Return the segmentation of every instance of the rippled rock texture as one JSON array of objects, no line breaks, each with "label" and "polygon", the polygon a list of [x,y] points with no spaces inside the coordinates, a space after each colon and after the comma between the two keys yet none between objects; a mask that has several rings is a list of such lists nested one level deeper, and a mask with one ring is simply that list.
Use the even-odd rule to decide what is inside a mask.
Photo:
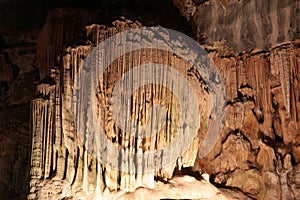
[{"label": "rippled rock texture", "polygon": [[298,36],[300,30],[299,26],[300,22],[300,1],[296,0],[267,0],[263,1],[257,0],[211,0],[207,1],[195,0],[174,0],[174,4],[178,7],[182,15],[186,17],[193,25],[195,36],[201,43],[206,43],[213,44],[214,42],[224,40],[227,46],[232,47],[235,51],[240,52],[246,50],[259,48],[262,49],[267,49],[277,44],[293,40]]}]

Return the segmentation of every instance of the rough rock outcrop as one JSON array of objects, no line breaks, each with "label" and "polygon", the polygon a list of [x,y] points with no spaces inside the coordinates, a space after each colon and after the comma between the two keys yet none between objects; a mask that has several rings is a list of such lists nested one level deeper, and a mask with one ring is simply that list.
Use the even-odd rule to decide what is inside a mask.
[{"label": "rough rock outcrop", "polygon": [[227,46],[234,48],[238,52],[251,49],[267,49],[277,44],[290,41],[295,39],[300,31],[299,25],[300,23],[300,1],[296,0],[270,0],[266,1],[254,0],[211,0],[207,1],[195,0],[173,0],[174,4],[178,7],[182,15],[186,17],[193,25],[195,37],[202,43],[207,43],[212,44],[218,41],[225,40]]},{"label": "rough rock outcrop", "polygon": [[[298,192],[291,193],[293,186],[288,182],[288,176],[293,170],[297,175],[299,166],[299,129],[300,125],[299,116],[300,106],[299,97],[300,86],[299,81],[300,77],[299,70],[300,53],[299,48],[299,40],[294,42],[288,43],[275,47],[269,51],[252,51],[237,55],[230,54],[221,56],[222,48],[217,51],[210,49],[212,58],[213,57],[223,76],[227,93],[226,122],[220,142],[206,159],[199,161],[200,165],[199,169],[211,174],[211,178],[215,183],[232,187],[238,187],[245,193],[255,198],[262,199],[268,198],[275,199],[297,199]],[[296,177],[292,183],[299,186],[299,182]]]}]

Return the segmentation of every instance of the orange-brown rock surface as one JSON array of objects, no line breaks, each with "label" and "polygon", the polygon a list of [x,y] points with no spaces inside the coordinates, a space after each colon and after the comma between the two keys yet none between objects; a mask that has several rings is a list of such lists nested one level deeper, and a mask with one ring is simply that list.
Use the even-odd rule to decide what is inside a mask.
[{"label": "orange-brown rock surface", "polygon": [[300,89],[299,80],[300,76],[299,71],[299,50],[298,41],[295,41],[277,46],[268,51],[257,51],[253,50],[239,55],[230,54],[226,56],[220,57],[220,49],[216,51],[211,49],[211,54],[224,77],[228,103],[226,107],[226,121],[220,142],[206,159],[199,160],[200,168],[213,176],[211,178],[215,183],[233,187],[237,187],[250,196],[260,199],[296,199],[298,192],[291,193],[291,186],[287,180],[288,174],[298,170],[299,162],[297,150],[299,146],[299,111],[300,107],[299,100],[299,93]]},{"label": "orange-brown rock surface", "polygon": [[[141,27],[141,23],[122,18],[113,22],[112,27],[97,25],[87,26],[87,39],[91,40],[80,45],[66,48],[60,58],[59,65],[53,66],[46,77],[38,86],[39,97],[32,101],[31,111],[32,127],[31,176],[29,199],[62,198],[68,195],[75,198],[94,199],[102,196],[106,190],[114,191],[118,190],[133,191],[139,187],[153,188],[155,176],[167,179],[171,178],[175,168],[189,167],[193,166],[197,155],[198,139],[194,138],[193,144],[184,156],[180,157],[165,168],[159,168],[154,172],[133,171],[133,173],[119,171],[111,169],[97,159],[91,152],[97,149],[93,141],[95,136],[91,135],[84,136],[89,139],[83,141],[79,134],[75,131],[72,97],[74,92],[73,87],[77,71],[83,63],[84,59],[98,43],[110,36],[125,30]],[[179,108],[177,108],[178,100],[172,98],[171,93],[158,86],[148,86],[133,95],[134,100],[132,114],[132,119],[140,116],[139,112],[143,104],[139,103],[141,97],[148,93],[144,100],[149,103],[154,101],[162,103],[172,115],[172,121],[167,119],[166,124],[170,129],[164,129],[154,137],[149,138],[142,141],[127,140],[126,132],[116,129],[117,125],[108,109],[112,88],[123,73],[136,66],[151,62],[165,64],[177,68],[190,79],[194,88],[199,91],[198,95],[202,110],[202,116],[207,122],[209,106],[204,106],[205,99],[208,99],[207,92],[200,87],[203,83],[192,73],[188,76],[188,71],[191,67],[189,63],[168,52],[149,49],[144,51],[138,51],[122,56],[111,64],[101,79],[97,95],[99,112],[104,120],[100,122],[104,128],[107,138],[123,148],[132,150],[151,151],[162,148],[171,141],[178,128],[177,117]],[[150,104],[146,103],[146,107],[141,115],[141,124],[146,121]],[[43,192],[46,185],[50,184],[47,188],[54,184],[58,184],[56,191]],[[88,141],[92,141],[88,146],[82,145]],[[119,158],[109,158],[111,162]],[[203,120],[201,127],[204,127],[205,120]],[[140,58],[136,63],[134,58]]]},{"label": "orange-brown rock surface", "polygon": [[[108,25],[97,25],[85,26],[100,13],[73,9],[56,9],[50,14],[36,41],[23,35],[14,38],[1,32],[0,43],[0,191],[0,197],[6,199],[118,199],[165,198],[191,199],[300,199],[300,37],[296,37],[299,31],[299,1],[288,0],[271,2],[224,0],[173,0],[174,4],[180,9],[180,13],[192,23],[196,39],[205,44],[206,49],[215,62],[223,78],[227,97],[225,126],[217,143],[211,152],[201,159],[196,156],[203,138],[206,133],[211,106],[203,82],[190,78],[194,85],[199,85],[199,97],[202,107],[199,136],[185,154],[167,168],[158,170],[154,173],[137,175],[109,169],[92,155],[88,149],[94,147],[92,142],[85,146],[75,131],[72,104],[74,77],[85,58],[100,41],[121,31],[143,26],[140,22],[121,18]],[[119,58],[112,64],[104,79],[101,79],[96,102],[99,109],[103,109],[106,116],[102,123],[109,139],[133,150],[157,148],[166,145],[173,136],[162,131],[158,137],[143,141],[122,142],[126,135],[119,134],[114,121],[109,119],[109,97],[113,85],[122,76],[122,71],[148,61],[167,63],[184,71],[190,66],[180,58],[163,51],[154,52],[150,58],[147,51],[137,51]],[[133,99],[147,102],[144,108],[149,108],[152,99],[170,108],[171,115],[176,115],[178,106],[176,101],[170,101],[171,94],[162,87],[145,87],[134,94]],[[141,96],[153,90],[164,95],[165,99],[160,99],[160,95]],[[138,120],[141,124],[146,122],[146,109],[142,110],[142,117]],[[132,118],[139,118],[139,109],[132,113]],[[144,57],[139,61],[135,61],[136,57]],[[138,102],[134,108],[140,108]]]},{"label": "orange-brown rock surface", "polygon": [[[191,161],[188,166],[194,166],[193,170],[202,173],[208,173],[212,182],[216,184],[238,189],[250,197],[260,199],[283,199],[296,198],[299,194],[297,190],[299,183],[297,176],[299,172],[299,98],[299,41],[295,41],[279,45],[265,51],[253,50],[239,54],[227,49],[222,43],[206,47],[221,72],[227,93],[226,117],[225,125],[219,141],[211,153],[203,159],[197,158],[194,165],[192,160],[196,157],[186,155]],[[97,43],[109,35],[134,27],[141,27],[140,23],[122,19],[114,22],[112,27],[100,26],[96,25],[87,27],[87,37],[90,41],[78,46],[66,48],[59,58],[61,64],[52,66],[50,70],[44,69],[48,77],[37,87],[41,97],[32,101],[32,111],[33,137],[31,169],[31,186],[29,199],[36,199],[68,196],[76,198],[80,196],[84,198],[92,198],[105,192],[108,187],[111,191],[128,187],[133,192],[137,186],[136,177],[109,170],[95,160],[84,148],[74,132],[71,109],[72,83],[76,67],[81,65],[85,57]],[[51,181],[58,185],[53,193],[42,192],[44,185],[50,184]],[[109,123],[106,125],[108,137],[114,138],[113,127]],[[163,178],[172,178],[173,167],[171,171],[157,174]],[[151,187],[154,176],[144,176],[150,182],[143,187]],[[118,77],[111,76],[109,84],[113,83]],[[122,181],[122,179],[131,181],[129,185]],[[84,192],[83,188],[89,188],[90,192]],[[206,134],[202,129],[202,134]],[[121,181],[117,181],[119,176]]]}]

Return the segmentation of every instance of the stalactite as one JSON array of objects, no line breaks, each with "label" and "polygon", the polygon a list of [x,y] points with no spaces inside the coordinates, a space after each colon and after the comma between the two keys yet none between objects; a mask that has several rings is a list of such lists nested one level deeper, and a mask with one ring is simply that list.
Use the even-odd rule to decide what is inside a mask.
[{"label": "stalactite", "polygon": [[[58,186],[62,182],[70,188],[60,187],[59,191],[64,193],[65,197],[70,196],[78,198],[90,199],[111,194],[115,194],[119,191],[139,191],[138,187],[153,188],[157,186],[154,177],[169,180],[173,175],[174,169],[178,170],[188,167],[210,174],[213,182],[231,187],[236,187],[253,198],[279,198],[281,193],[295,187],[297,180],[291,180],[294,186],[280,186],[279,182],[285,183],[290,179],[287,174],[298,174],[298,168],[294,166],[280,170],[280,161],[290,155],[292,162],[299,165],[300,160],[299,139],[300,114],[299,93],[300,89],[299,66],[299,48],[292,43],[283,44],[268,51],[253,50],[236,55],[224,56],[217,47],[211,47],[210,54],[221,72],[227,92],[227,99],[225,127],[217,144],[205,159],[196,159],[199,147],[209,126],[209,118],[211,106],[206,86],[197,70],[181,58],[167,51],[152,49],[133,51],[121,56],[110,65],[99,78],[99,84],[95,89],[95,108],[99,117],[99,123],[104,130],[106,138],[114,145],[124,149],[128,156],[120,161],[122,167],[128,167],[132,170],[126,172],[123,168],[116,170],[107,163],[118,165],[117,153],[103,161],[97,159],[94,153],[108,144],[99,147],[93,133],[88,133],[83,137],[75,132],[72,100],[76,79],[86,57],[94,47],[107,38],[121,31],[143,26],[139,23],[122,18],[107,26],[94,24],[86,27],[85,43],[65,48],[57,61],[57,65],[52,67],[49,73],[55,84],[43,82],[37,87],[41,97],[32,101],[32,133],[31,190],[28,199],[41,199],[41,186],[46,187],[48,182],[55,181]],[[135,91],[128,101],[130,105],[123,120],[131,119],[141,125],[147,124],[147,120],[158,120],[160,116],[150,116],[149,110],[153,104],[163,105],[167,111],[164,128],[157,134],[148,138],[136,139],[118,127],[110,109],[112,92],[118,80],[128,72],[136,67],[148,63],[157,63],[171,66],[190,81],[191,86],[197,90],[197,96],[200,102],[201,120],[199,138],[195,138],[186,152],[166,166],[147,173],[143,171],[136,173],[139,169],[136,165],[124,166],[125,159],[142,164],[151,159],[148,153],[162,148],[173,140],[178,129],[179,100],[166,88],[157,84],[146,85]],[[154,68],[150,72],[159,74],[160,81],[166,81],[166,74]],[[189,144],[188,140],[181,136],[181,144]],[[142,156],[136,159],[131,154],[141,152]],[[128,86],[122,85],[120,90],[126,92]],[[87,98],[83,95],[78,103],[84,102]],[[106,65],[109,59],[104,59],[102,64]],[[116,49],[109,49],[112,55]],[[137,74],[144,74],[139,68]],[[79,113],[87,112],[81,109]],[[80,86],[85,87],[84,81]],[[173,91],[181,88],[172,88]],[[85,126],[83,120],[81,126]]]},{"label": "stalactite", "polygon": [[[159,168],[154,172],[145,172],[140,168],[146,160],[151,160],[150,154],[142,154],[159,150],[173,140],[179,127],[178,111],[179,105],[178,99],[166,88],[156,84],[152,85],[146,85],[138,89],[128,101],[132,101],[131,116],[127,116],[142,125],[147,124],[147,120],[157,121],[159,116],[151,116],[149,112],[150,107],[155,103],[163,104],[168,111],[165,128],[152,137],[144,139],[136,139],[132,137],[117,126],[110,110],[111,96],[114,86],[118,80],[132,68],[149,63],[157,63],[172,66],[191,80],[191,84],[196,88],[203,83],[197,79],[193,73],[188,76],[187,70],[191,67],[189,63],[176,56],[165,51],[148,49],[130,52],[116,59],[99,78],[100,82],[95,96],[97,108],[97,112],[100,116],[100,123],[104,128],[107,138],[113,141],[114,145],[119,145],[127,151],[129,157],[123,159],[131,160],[141,164],[129,166],[130,172],[123,172],[122,169],[117,170],[110,167],[96,158],[94,153],[98,149],[95,137],[91,132],[82,137],[75,131],[72,100],[76,76],[86,57],[97,44],[107,38],[119,32],[133,28],[142,27],[141,23],[122,18],[112,23],[111,27],[96,25],[86,26],[87,36],[92,42],[74,47],[67,47],[58,60],[61,65],[52,67],[50,73],[55,85],[41,84],[37,88],[44,98],[51,98],[46,100],[39,99],[48,103],[41,117],[37,114],[32,121],[33,125],[45,132],[32,131],[37,138],[33,137],[33,146],[44,145],[38,152],[45,156],[43,160],[39,154],[32,152],[33,160],[38,159],[46,171],[37,171],[37,176],[31,176],[36,180],[45,180],[49,179],[62,180],[72,183],[71,190],[76,191],[78,195],[88,199],[95,199],[95,194],[102,195],[106,187],[111,191],[118,190],[133,191],[138,187],[154,188],[154,175],[167,179],[172,178],[174,169],[193,166],[197,154],[198,144],[196,138],[188,151],[180,158],[181,162],[174,161],[165,168]],[[206,91],[198,90],[197,94],[202,103],[202,117],[208,117],[209,107],[205,99],[209,99]],[[151,73],[160,73],[161,81],[166,81],[166,75],[161,71],[155,71]],[[113,158],[107,158],[109,162],[118,162],[118,157]],[[140,153],[141,157],[137,158],[131,157],[136,152]],[[38,110],[41,105],[33,103]],[[35,182],[34,187],[42,183]],[[85,99],[81,99],[78,103],[82,103]],[[78,188],[84,188],[89,190],[82,190]],[[31,112],[36,113],[35,108]],[[36,168],[33,164],[32,170]],[[143,71],[138,71],[139,75]],[[183,137],[180,141],[184,142]]]}]

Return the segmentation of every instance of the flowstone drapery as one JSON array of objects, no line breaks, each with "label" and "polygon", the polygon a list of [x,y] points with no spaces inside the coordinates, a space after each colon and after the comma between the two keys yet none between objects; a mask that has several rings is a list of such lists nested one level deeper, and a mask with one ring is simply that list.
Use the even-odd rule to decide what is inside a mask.
[{"label": "flowstone drapery", "polygon": [[[83,133],[76,131],[75,121],[73,100],[75,88],[74,82],[76,76],[86,57],[97,44],[110,36],[122,31],[143,26],[139,22],[135,22],[122,18],[114,22],[112,27],[93,25],[86,27],[88,42],[78,46],[65,48],[64,53],[60,56],[59,65],[51,67],[50,73],[38,86],[40,97],[32,101],[32,127],[31,186],[29,199],[49,198],[56,197],[60,198],[62,194],[72,196],[76,198],[92,199],[103,196],[104,191],[115,191],[119,190],[132,191],[138,187],[153,188],[155,176],[164,179],[172,178],[175,168],[179,170],[183,167],[192,167],[196,158],[199,146],[199,139],[198,135],[205,132],[203,127],[208,126],[208,118],[210,110],[209,98],[206,86],[196,70],[187,61],[176,55],[167,51],[156,49],[147,49],[132,51],[114,60],[99,79],[99,83],[94,95],[94,108],[100,117],[99,123],[111,143],[127,151],[138,152],[145,152],[154,151],[168,145],[178,134],[180,118],[180,103],[178,98],[167,88],[162,85],[152,84],[146,84],[135,91],[130,99],[131,104],[129,113],[132,120],[143,125],[148,123],[150,107],[155,104],[160,104],[165,108],[167,115],[159,120],[165,120],[159,133],[141,139],[129,137],[131,133],[122,132],[112,115],[110,108],[113,88],[125,72],[139,65],[150,63],[164,64],[172,67],[185,77],[196,92],[200,113],[195,118],[201,119],[202,133],[200,129],[191,143],[181,144],[188,149],[175,160],[162,167],[155,167],[155,171],[138,170],[138,166],[132,166],[129,171],[113,168],[107,163],[118,162],[119,157],[110,157],[105,161],[97,159],[97,149],[102,148],[97,145],[96,136],[92,133]],[[48,187],[56,187],[50,193],[46,192]],[[78,99],[78,104],[84,103],[82,99]],[[76,113],[82,114],[87,111],[81,110]],[[157,118],[150,116],[152,120]],[[79,82],[77,86],[84,83]]]}]

